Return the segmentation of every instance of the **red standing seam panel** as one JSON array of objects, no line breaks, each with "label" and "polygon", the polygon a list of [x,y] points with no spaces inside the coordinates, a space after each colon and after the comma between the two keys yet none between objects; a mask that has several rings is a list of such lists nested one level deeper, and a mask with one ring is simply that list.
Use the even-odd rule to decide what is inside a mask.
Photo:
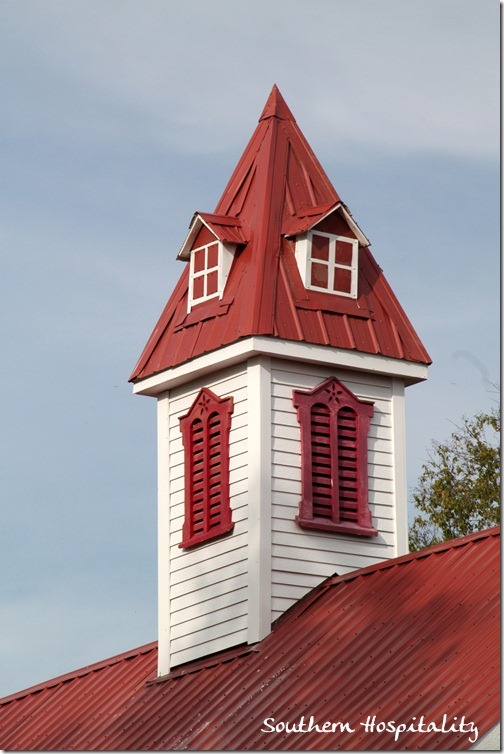
[{"label": "red standing seam panel", "polygon": [[[243,338],[259,335],[356,351],[426,364],[430,364],[430,358],[366,245],[360,245],[359,252],[357,298],[304,288],[295,258],[295,236],[313,229],[354,238],[356,232],[337,193],[299,128],[278,89],[274,86],[255,131],[235,169],[213,214],[197,213],[183,248],[186,259],[191,249],[212,236],[203,234],[201,226],[207,226],[216,239],[238,245],[226,285],[225,298],[232,292],[227,309],[217,296],[197,304],[188,315],[188,271],[184,272],[129,379],[136,382],[202,355],[214,352]],[[202,231],[201,238],[193,239],[192,231]],[[201,325],[194,323],[201,314]]]},{"label": "red standing seam panel", "polygon": [[184,450],[185,484],[185,513],[180,548],[188,548],[229,532],[233,529],[229,496],[229,436],[233,406],[233,397],[221,399],[207,388],[202,388],[198,394],[188,413],[179,419]]}]

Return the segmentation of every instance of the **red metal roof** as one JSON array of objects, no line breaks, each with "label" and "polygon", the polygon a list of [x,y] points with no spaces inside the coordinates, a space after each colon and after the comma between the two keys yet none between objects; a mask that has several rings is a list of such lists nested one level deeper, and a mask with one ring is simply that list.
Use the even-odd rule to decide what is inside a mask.
[{"label": "red metal roof", "polygon": [[[0,700],[0,746],[5,749],[169,750],[381,750],[454,750],[470,748],[469,736],[457,727],[463,717],[477,726],[480,737],[498,722],[500,710],[499,629],[500,531],[498,527],[339,577],[330,577],[284,614],[267,638],[255,646],[221,653],[179,668],[164,679],[156,680],[156,644],[151,644]],[[421,716],[438,727],[456,725],[454,732],[401,732],[396,742],[392,732],[369,732],[360,724],[376,715],[376,722],[418,723]],[[354,732],[261,732],[266,718],[298,724],[303,715],[306,723],[347,722]]]},{"label": "red metal roof", "polygon": [[244,235],[241,229],[241,221],[237,218],[207,213],[195,213],[191,222],[189,232],[179,253],[178,259],[189,259],[192,244],[196,238],[200,229],[205,225],[214,234],[217,239],[234,244],[243,244],[247,243],[247,239]]},{"label": "red metal roof", "polygon": [[[187,265],[132,374],[131,380],[137,381],[248,336],[263,335],[374,354],[426,364],[430,363],[429,356],[367,247],[368,241],[353,220],[311,149],[276,86],[270,95],[255,131],[235,169],[213,215],[198,214],[217,237],[239,244],[222,299],[213,299],[198,305],[187,315],[188,277]],[[304,232],[330,214],[338,221],[343,234],[359,238],[358,299],[305,290],[294,258],[295,234]],[[180,252],[187,259],[191,230]]]}]

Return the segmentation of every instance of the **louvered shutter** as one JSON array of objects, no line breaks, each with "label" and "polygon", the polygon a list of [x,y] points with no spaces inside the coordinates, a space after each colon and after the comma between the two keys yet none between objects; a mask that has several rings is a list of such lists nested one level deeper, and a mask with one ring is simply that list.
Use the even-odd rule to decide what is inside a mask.
[{"label": "louvered shutter", "polygon": [[357,424],[358,418],[356,412],[347,406],[337,412],[337,431],[338,445],[337,449],[338,459],[338,509],[340,522],[347,521],[358,522],[358,489]]},{"label": "louvered shutter", "polygon": [[198,395],[187,415],[180,418],[180,423],[184,448],[185,480],[185,514],[180,547],[189,547],[229,532],[233,527],[229,497],[229,436],[233,401],[231,397],[222,399],[213,394],[209,389],[203,388]]},{"label": "louvered shutter", "polygon": [[222,485],[221,452],[222,445],[221,436],[221,421],[218,414],[212,414],[209,419],[208,426],[209,433],[208,450],[208,520],[207,525],[209,531],[221,525],[223,504]]},{"label": "louvered shutter", "polygon": [[205,529],[205,426],[201,419],[196,419],[191,426],[191,442],[192,454],[191,485],[190,494],[192,501],[190,516],[190,537],[203,533]]},{"label": "louvered shutter", "polygon": [[333,520],[333,496],[332,481],[333,475],[330,430],[330,410],[322,404],[315,404],[311,409],[311,424],[310,428],[312,452],[312,480],[313,516],[324,519]]},{"label": "louvered shutter", "polygon": [[301,527],[368,536],[377,536],[377,531],[372,525],[368,501],[367,440],[370,419],[374,411],[372,403],[359,399],[347,388],[335,378],[330,378],[310,391],[293,390],[293,400],[301,430],[301,480],[302,494],[296,521]]}]

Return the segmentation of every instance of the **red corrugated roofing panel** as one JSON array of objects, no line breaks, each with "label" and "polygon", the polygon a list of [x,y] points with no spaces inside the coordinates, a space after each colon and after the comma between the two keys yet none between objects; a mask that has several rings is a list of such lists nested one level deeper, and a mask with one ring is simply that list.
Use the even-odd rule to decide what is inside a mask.
[{"label": "red corrugated roofing panel", "polygon": [[[203,219],[218,237],[239,243],[223,296],[232,300],[225,312],[218,298],[195,307],[182,325],[180,319],[187,312],[188,274],[186,269],[130,378],[137,381],[248,336],[263,335],[340,348],[345,348],[428,364],[430,359],[421,342],[365,245],[359,249],[358,300],[304,289],[294,256],[294,242],[285,238],[293,230],[306,229],[322,219],[333,208],[332,219],[352,238],[356,233],[348,226],[346,210],[340,214],[341,201],[303,135],[278,90],[274,87],[255,131],[227,186],[214,214],[199,214],[191,226],[194,230]],[[194,321],[200,311],[205,311],[205,325],[195,332]],[[333,333],[346,330],[346,337],[333,339]],[[372,320],[371,325],[360,320],[364,313]],[[187,252],[191,234],[191,230],[183,248]]]},{"label": "red corrugated roofing panel", "polygon": [[[166,678],[155,681],[156,647],[152,644],[0,700],[0,745],[5,749],[168,750],[343,750],[466,749],[471,746],[467,732],[460,732],[461,717],[477,726],[480,737],[498,722],[500,710],[499,627],[500,529],[493,529],[325,581],[283,615],[269,636],[253,648],[227,651],[179,669]],[[265,718],[297,724],[303,716],[307,728],[311,715],[317,724],[347,722],[352,731],[263,732]],[[376,721],[416,726],[422,716],[437,727],[454,725],[452,732],[401,731],[395,741],[393,732],[366,729],[361,723],[376,715]]]}]

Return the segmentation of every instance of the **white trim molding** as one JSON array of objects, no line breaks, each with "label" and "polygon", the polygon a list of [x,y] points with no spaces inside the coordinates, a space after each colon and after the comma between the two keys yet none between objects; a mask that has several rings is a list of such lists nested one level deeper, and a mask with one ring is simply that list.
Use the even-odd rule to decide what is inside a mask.
[{"label": "white trim molding", "polygon": [[138,381],[133,388],[135,394],[155,396],[162,392],[182,384],[189,379],[194,379],[220,369],[240,363],[255,356],[266,355],[298,361],[368,372],[402,378],[406,386],[426,380],[428,375],[428,365],[383,356],[339,349],[329,346],[316,345],[263,336],[252,336],[189,360],[184,363]]}]

